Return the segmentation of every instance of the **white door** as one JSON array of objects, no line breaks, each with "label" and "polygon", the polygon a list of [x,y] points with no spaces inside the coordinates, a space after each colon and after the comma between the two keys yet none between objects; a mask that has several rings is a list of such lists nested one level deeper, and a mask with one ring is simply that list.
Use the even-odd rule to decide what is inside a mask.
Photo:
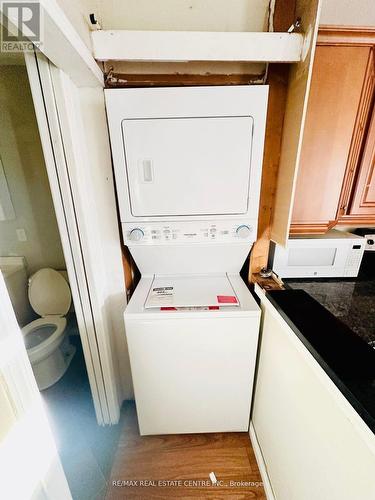
[{"label": "white door", "polygon": [[67,500],[72,499],[68,485],[57,451],[42,401],[31,367],[23,341],[22,335],[16,319],[4,281],[0,271],[0,469],[1,473],[0,490],[0,498],[6,499],[59,500]]},{"label": "white door", "polygon": [[183,218],[187,220],[198,217],[242,217],[257,218],[268,91],[268,86],[254,86],[233,86],[139,89],[105,89],[105,95],[120,213],[122,222]]},{"label": "white door", "polygon": [[[118,388],[119,380],[114,356],[115,348],[114,329],[108,318],[108,305],[102,303],[108,299],[108,284],[103,280],[102,260],[105,260],[105,268],[108,273],[113,271],[105,259],[112,257],[114,253],[104,252],[93,223],[99,224],[92,206],[93,195],[88,184],[79,179],[85,189],[77,189],[77,176],[83,176],[85,156],[81,150],[84,140],[79,134],[80,114],[75,87],[67,76],[51,64],[40,52],[35,54],[26,53],[25,58],[46,166],[72,292],[74,304],[92,396],[97,418],[99,424],[114,424],[118,422],[122,397]],[[119,273],[115,272],[112,281],[122,280],[122,266]],[[116,216],[109,213],[111,224],[113,219],[118,233]],[[121,317],[121,306],[117,306],[115,313]],[[111,235],[113,246],[117,244],[116,235]],[[107,294],[98,298],[98,291],[104,290]],[[120,242],[116,248],[120,257]],[[123,363],[126,364],[126,356],[122,355]],[[120,326],[117,330],[122,333]]]},{"label": "white door", "polygon": [[149,217],[157,216],[246,214],[248,207],[253,120],[251,116],[223,117],[203,117],[136,119],[123,120],[122,124],[127,174],[129,181],[130,199],[132,215]]}]

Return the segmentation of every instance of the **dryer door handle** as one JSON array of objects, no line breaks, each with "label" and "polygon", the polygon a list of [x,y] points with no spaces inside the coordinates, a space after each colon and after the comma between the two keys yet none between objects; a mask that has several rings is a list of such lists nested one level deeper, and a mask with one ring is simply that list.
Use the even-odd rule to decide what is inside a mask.
[{"label": "dryer door handle", "polygon": [[140,181],[143,183],[152,183],[154,179],[153,172],[153,163],[151,159],[143,159],[139,160],[139,167]]}]

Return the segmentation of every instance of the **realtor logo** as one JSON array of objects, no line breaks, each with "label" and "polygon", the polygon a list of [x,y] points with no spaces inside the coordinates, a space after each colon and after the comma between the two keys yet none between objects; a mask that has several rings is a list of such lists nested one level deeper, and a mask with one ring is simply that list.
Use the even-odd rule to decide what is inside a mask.
[{"label": "realtor logo", "polygon": [[34,51],[34,46],[41,47],[41,11],[39,1],[8,1],[0,1],[1,11],[1,50],[5,52],[13,52]]}]

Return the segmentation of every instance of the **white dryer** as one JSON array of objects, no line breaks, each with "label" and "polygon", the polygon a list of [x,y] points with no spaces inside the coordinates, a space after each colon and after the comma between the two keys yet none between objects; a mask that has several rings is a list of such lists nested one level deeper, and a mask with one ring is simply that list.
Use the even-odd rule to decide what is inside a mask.
[{"label": "white dryer", "polygon": [[260,316],[260,308],[238,274],[256,237],[268,86],[233,86],[229,87],[208,87],[105,90],[123,238],[143,275],[124,313],[138,417],[141,434],[154,434],[244,431],[248,430]]}]

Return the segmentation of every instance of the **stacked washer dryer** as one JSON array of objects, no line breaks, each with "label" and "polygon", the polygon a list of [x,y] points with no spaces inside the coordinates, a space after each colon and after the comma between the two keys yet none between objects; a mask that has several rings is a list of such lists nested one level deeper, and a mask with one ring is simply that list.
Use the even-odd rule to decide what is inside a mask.
[{"label": "stacked washer dryer", "polygon": [[124,314],[139,425],[141,434],[190,433],[244,431],[248,429],[260,318],[260,309],[239,274],[256,238],[268,86],[231,86],[139,89],[107,89],[105,93],[123,237],[142,275]]}]

